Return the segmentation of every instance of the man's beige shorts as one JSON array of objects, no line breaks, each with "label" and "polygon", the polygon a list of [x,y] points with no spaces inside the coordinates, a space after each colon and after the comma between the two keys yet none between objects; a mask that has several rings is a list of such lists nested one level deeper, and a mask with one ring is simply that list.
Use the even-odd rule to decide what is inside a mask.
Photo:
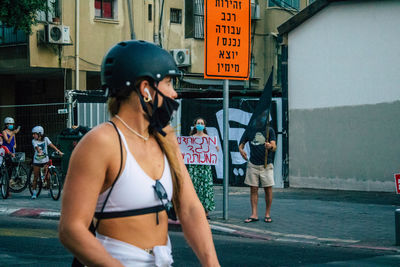
[{"label": "man's beige shorts", "polygon": [[258,187],[261,182],[261,187],[269,187],[274,185],[273,165],[272,163],[268,164],[266,168],[264,168],[264,165],[255,165],[249,162],[248,162],[245,180],[244,183],[247,185],[252,186],[256,186]]}]

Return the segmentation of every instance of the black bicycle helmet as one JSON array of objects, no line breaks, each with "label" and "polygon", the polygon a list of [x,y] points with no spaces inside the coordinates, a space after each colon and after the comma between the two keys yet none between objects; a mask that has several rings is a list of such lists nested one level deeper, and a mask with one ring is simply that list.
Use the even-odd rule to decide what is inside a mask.
[{"label": "black bicycle helmet", "polygon": [[120,91],[124,91],[129,88],[133,88],[135,81],[139,78],[144,77],[148,77],[158,82],[165,78],[167,76],[176,77],[181,75],[181,73],[177,67],[173,58],[169,53],[155,44],[144,41],[132,40],[120,42],[112,47],[103,58],[101,69],[101,80],[103,89],[109,89],[109,96],[116,96]]}]

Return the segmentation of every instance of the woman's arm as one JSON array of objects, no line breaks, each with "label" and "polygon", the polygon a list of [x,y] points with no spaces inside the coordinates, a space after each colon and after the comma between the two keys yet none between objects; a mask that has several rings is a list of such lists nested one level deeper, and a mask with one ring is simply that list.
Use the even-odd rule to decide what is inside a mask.
[{"label": "woman's arm", "polygon": [[184,164],[177,140],[172,128],[168,130],[167,138],[176,146],[176,156],[178,157],[180,169],[182,175],[181,179],[180,200],[180,208],[178,212],[178,216],[182,226],[185,237],[203,266],[220,266],[218,260],[215,249],[210,228],[203,207],[198,198],[185,165]]},{"label": "woman's arm", "polygon": [[[14,139],[14,151],[16,151],[17,143],[17,139],[15,138]],[[14,136],[17,134],[15,133],[19,133],[18,132],[17,130],[14,134]]]},{"label": "woman's arm", "polygon": [[7,132],[6,130],[2,130],[4,131],[2,132],[4,140],[9,144],[10,144],[11,140],[14,135],[13,131],[12,133],[11,131],[10,137],[8,137]]},{"label": "woman's arm", "polygon": [[117,134],[111,125],[104,124],[97,127],[85,135],[75,148],[71,156],[65,184],[64,187],[60,222],[59,227],[59,237],[62,244],[68,249],[83,263],[88,266],[123,266],[120,262],[113,258],[98,241],[88,229],[93,217],[99,193],[105,189],[104,183],[110,185],[108,177],[115,177],[119,169],[120,161],[116,159],[116,155],[120,156],[119,146],[114,145],[118,142]]}]

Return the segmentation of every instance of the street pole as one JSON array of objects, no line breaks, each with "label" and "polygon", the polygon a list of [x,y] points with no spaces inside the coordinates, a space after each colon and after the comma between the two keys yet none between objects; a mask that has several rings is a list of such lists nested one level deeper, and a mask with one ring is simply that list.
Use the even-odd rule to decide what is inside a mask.
[{"label": "street pole", "polygon": [[395,234],[396,246],[400,246],[400,209],[396,209],[395,212]]},{"label": "street pole", "polygon": [[228,197],[229,189],[228,191],[229,181],[229,80],[225,79],[223,86],[223,150],[223,176],[224,180],[223,201],[223,219],[226,220],[228,219]]},{"label": "street pole", "polygon": [[130,31],[131,39],[134,40],[135,40],[136,36],[135,38],[134,25],[132,11],[131,0],[127,0],[128,7],[128,11],[130,26]]}]

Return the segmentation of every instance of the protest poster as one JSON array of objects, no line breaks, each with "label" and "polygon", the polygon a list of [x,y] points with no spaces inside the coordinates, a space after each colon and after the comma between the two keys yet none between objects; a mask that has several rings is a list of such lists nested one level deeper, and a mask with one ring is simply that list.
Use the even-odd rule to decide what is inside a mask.
[{"label": "protest poster", "polygon": [[199,137],[201,136],[178,136],[177,140],[180,147],[183,159],[186,164],[211,165],[217,165],[218,161],[218,150],[217,137],[213,136]]}]

